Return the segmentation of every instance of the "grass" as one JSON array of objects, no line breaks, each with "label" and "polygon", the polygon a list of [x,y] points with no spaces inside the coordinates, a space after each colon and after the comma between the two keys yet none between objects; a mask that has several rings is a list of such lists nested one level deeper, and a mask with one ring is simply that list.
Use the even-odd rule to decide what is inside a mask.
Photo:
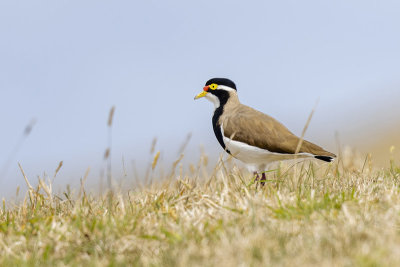
[{"label": "grass", "polygon": [[[264,187],[257,187],[251,175],[225,161],[220,161],[211,174],[207,174],[205,164],[200,164],[185,175],[179,171],[162,176],[153,171],[153,177],[145,183],[129,186],[127,190],[114,190],[103,195],[86,192],[82,179],[82,187],[75,193],[68,189],[63,194],[57,195],[52,192],[51,184],[41,180],[36,188],[30,186],[24,200],[19,203],[3,203],[0,213],[0,266],[63,266],[67,265],[108,266],[321,266],[400,266],[400,169],[393,162],[389,168],[375,170],[369,158],[359,165],[338,163],[317,166],[308,162],[291,167],[280,166],[277,170],[267,173],[268,181]],[[152,170],[156,169],[158,154],[151,166]],[[174,162],[174,169],[180,163]]]}]

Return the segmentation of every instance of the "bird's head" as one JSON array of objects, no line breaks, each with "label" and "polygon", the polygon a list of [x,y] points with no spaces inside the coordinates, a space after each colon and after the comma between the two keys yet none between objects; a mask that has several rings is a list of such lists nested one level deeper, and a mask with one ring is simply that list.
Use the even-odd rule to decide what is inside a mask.
[{"label": "bird's head", "polygon": [[225,103],[229,98],[231,93],[236,94],[236,86],[234,82],[228,79],[224,78],[214,78],[209,80],[208,80],[205,85],[202,92],[195,96],[194,100],[204,97],[208,99],[210,101],[214,103],[215,107],[216,107],[220,106],[222,102]]}]

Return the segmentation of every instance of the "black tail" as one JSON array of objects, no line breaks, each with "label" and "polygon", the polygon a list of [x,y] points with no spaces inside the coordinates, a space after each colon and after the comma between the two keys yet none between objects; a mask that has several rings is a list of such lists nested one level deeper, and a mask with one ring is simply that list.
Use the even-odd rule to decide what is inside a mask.
[{"label": "black tail", "polygon": [[315,158],[320,160],[328,162],[332,162],[334,159],[333,157],[327,156],[315,156]]}]

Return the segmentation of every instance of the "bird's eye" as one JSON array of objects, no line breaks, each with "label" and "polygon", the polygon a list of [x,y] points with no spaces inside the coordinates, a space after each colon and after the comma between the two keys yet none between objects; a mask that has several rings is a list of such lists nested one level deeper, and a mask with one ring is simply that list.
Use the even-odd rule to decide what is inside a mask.
[{"label": "bird's eye", "polygon": [[214,83],[209,86],[209,88],[213,90],[216,90],[218,86],[218,85]]}]

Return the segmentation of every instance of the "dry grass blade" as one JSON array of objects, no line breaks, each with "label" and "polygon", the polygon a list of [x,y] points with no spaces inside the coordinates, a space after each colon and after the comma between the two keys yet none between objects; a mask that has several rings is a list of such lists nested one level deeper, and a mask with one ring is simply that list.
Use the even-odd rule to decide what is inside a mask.
[{"label": "dry grass blade", "polygon": [[109,158],[110,154],[110,148],[107,148],[104,153],[104,157],[103,157],[105,160]]},{"label": "dry grass blade", "polygon": [[108,126],[111,127],[113,122],[113,119],[115,111],[115,106],[112,106],[109,113],[108,122]]},{"label": "dry grass blade", "polygon": [[27,136],[30,134],[33,128],[36,123],[36,119],[33,118],[30,122],[25,128],[24,131],[24,135]]},{"label": "dry grass blade", "polygon": [[55,171],[55,173],[53,177],[54,178],[55,178],[57,174],[63,165],[63,161],[60,161],[58,166]]},{"label": "dry grass blade", "polygon": [[185,154],[181,154],[178,159],[173,162],[171,170],[169,177],[171,177],[175,175],[175,171],[177,166],[182,159],[183,159],[184,155]]},{"label": "dry grass blade", "polygon": [[318,104],[319,100],[317,100],[315,105],[310,114],[304,127],[301,135],[297,146],[295,152],[295,154],[299,153],[300,150],[304,139],[305,134],[311,121],[313,115],[315,111]]},{"label": "dry grass blade", "polygon": [[24,171],[20,163],[18,163],[18,165],[23,176],[26,183],[28,187],[28,191],[30,198],[31,204],[33,204],[34,196],[33,197],[34,189],[31,184],[30,184]]},{"label": "dry grass blade", "polygon": [[33,190],[33,188],[29,182],[22,167],[20,163],[18,163],[18,165],[24,178],[27,185],[30,190]]},{"label": "dry grass blade", "polygon": [[153,154],[155,150],[157,142],[157,138],[155,138],[157,137],[153,138],[151,145],[150,154]]},{"label": "dry grass blade", "polygon": [[56,177],[58,173],[63,165],[63,161],[60,161],[58,167],[56,169],[51,182],[50,186],[53,184]]},{"label": "dry grass blade", "polygon": [[185,139],[185,140],[180,147],[178,151],[178,155],[182,154],[185,150],[192,136],[192,133],[188,133]]},{"label": "dry grass blade", "polygon": [[160,151],[158,151],[154,157],[153,159],[152,166],[152,170],[154,170],[156,166],[160,155]]},{"label": "dry grass blade", "polygon": [[7,174],[9,168],[12,163],[13,160],[17,154],[21,147],[24,141],[29,135],[31,132],[33,128],[36,123],[36,119],[32,119],[28,125],[25,128],[20,138],[12,151],[8,157],[2,168],[0,172],[0,180],[4,178]]},{"label": "dry grass blade", "polygon": [[90,167],[88,167],[83,178],[83,179],[80,180],[81,184],[80,187],[79,196],[78,194],[78,199],[81,198],[81,197],[84,193],[84,185],[88,176],[90,172]]},{"label": "dry grass blade", "polygon": [[51,206],[53,203],[52,189],[51,184],[47,185],[39,176],[38,178],[39,184],[43,190],[46,194],[47,196],[48,201],[49,199]]},{"label": "dry grass blade", "polygon": [[112,106],[109,113],[108,121],[107,126],[108,124],[108,147],[105,152],[104,157],[105,160],[107,160],[107,177],[108,189],[111,190],[112,190],[112,161],[111,157],[112,139],[112,127],[113,119],[115,111],[115,106]]}]

